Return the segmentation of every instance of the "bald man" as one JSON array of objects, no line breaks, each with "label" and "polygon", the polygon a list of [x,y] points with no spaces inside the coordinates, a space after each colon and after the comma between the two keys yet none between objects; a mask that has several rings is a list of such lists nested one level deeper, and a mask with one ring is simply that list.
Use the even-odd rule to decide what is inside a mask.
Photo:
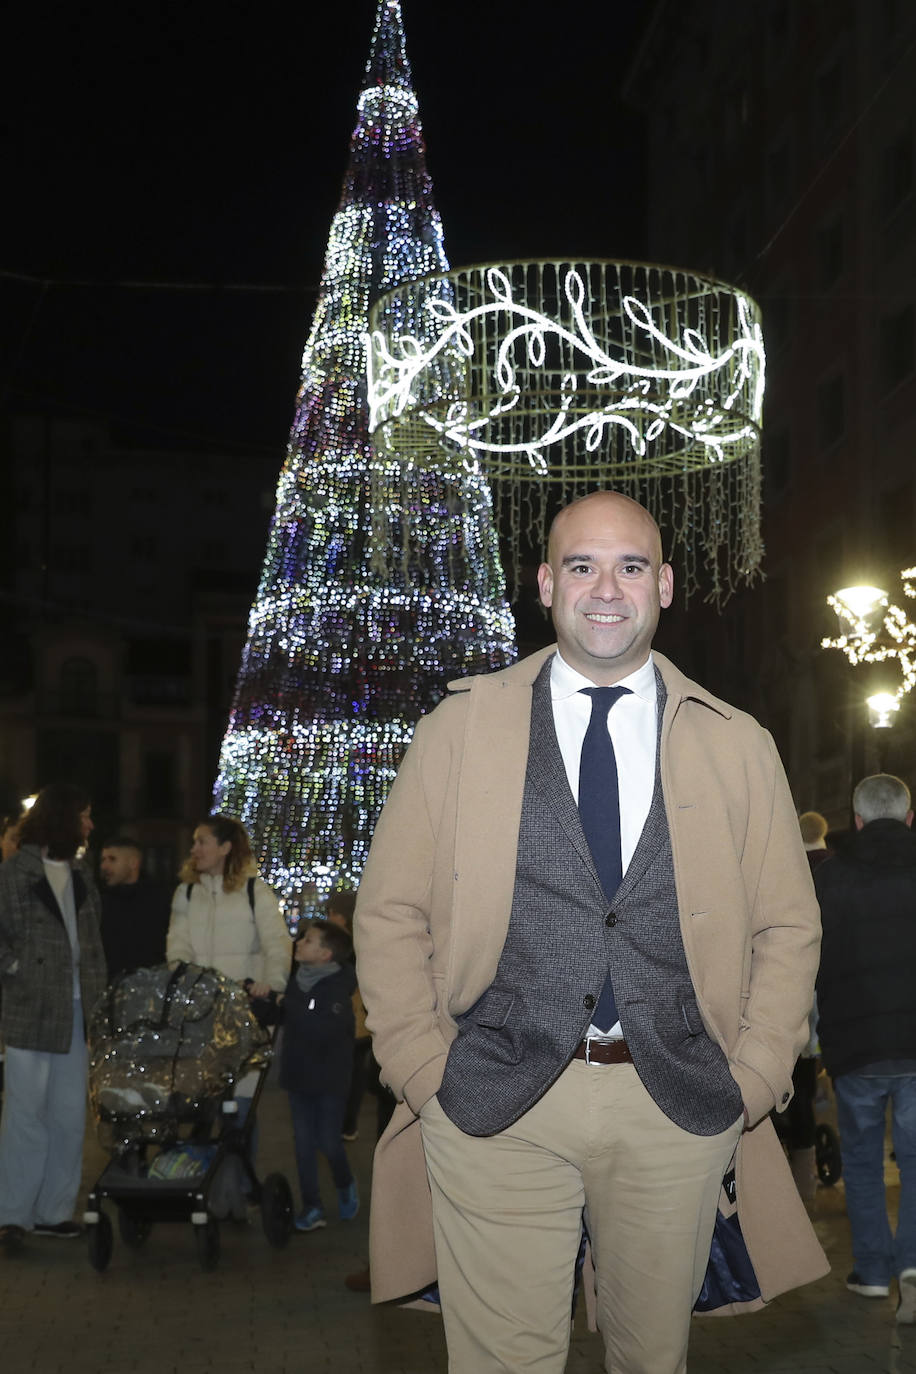
[{"label": "bald man", "polygon": [[[563,1374],[567,1356],[575,1263],[585,1225],[591,1248],[598,1322],[614,1374],[682,1374],[692,1308],[749,1307],[827,1271],[767,1115],[792,1097],[792,1067],[806,1035],[819,947],[819,920],[796,814],[772,740],[756,722],[710,695],[651,649],[661,610],[672,602],[674,581],[655,522],[644,508],[617,492],[597,492],[566,507],[555,519],[538,577],[541,600],[551,611],[558,643],[500,673],[451,683],[449,696],[419,724],[380,821],[359,889],[355,929],[360,983],[383,1077],[401,1101],[377,1149],[373,1185],[371,1270],[376,1301],[420,1288],[438,1276],[452,1374]],[[743,1269],[722,1292],[707,1280],[707,1262],[726,1177],[737,1167],[737,1216],[747,1250]]]}]

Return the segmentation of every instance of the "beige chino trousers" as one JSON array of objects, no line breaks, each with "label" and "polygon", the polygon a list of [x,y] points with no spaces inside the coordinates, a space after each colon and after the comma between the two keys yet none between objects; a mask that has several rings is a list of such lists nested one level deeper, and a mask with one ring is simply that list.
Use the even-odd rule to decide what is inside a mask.
[{"label": "beige chino trousers", "polygon": [[597,1065],[574,1060],[544,1096],[512,1126],[491,1137],[470,1137],[456,1128],[433,1097],[421,1110],[420,1121],[431,1189],[439,1285],[451,1374],[564,1374],[569,1346],[574,1272],[584,1210],[597,1273],[598,1322],[604,1339],[608,1374],[681,1374],[685,1370],[691,1311],[706,1271],[721,1182],[741,1133],[742,1121],[711,1137],[696,1136],[674,1125],[654,1103],[631,1064]]}]

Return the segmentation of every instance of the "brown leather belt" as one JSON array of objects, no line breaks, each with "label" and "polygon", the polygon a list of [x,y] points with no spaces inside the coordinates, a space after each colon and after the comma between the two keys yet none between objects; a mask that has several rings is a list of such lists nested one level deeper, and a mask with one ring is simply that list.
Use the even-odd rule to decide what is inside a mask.
[{"label": "brown leather belt", "polygon": [[594,1038],[590,1040],[583,1040],[574,1053],[573,1058],[585,1061],[591,1064],[597,1064],[606,1065],[611,1064],[632,1063],[633,1059],[625,1040],[601,1041]]}]

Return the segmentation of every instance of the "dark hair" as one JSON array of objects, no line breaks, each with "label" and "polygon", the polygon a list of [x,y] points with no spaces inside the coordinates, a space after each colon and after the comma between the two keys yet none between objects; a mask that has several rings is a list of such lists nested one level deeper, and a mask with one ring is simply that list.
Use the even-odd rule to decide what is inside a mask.
[{"label": "dark hair", "polygon": [[41,789],[34,804],[23,821],[20,834],[21,843],[47,847],[49,859],[71,860],[84,842],[80,816],[91,804],[88,794],[82,787],[68,783],[53,783]]},{"label": "dark hair", "polygon": [[351,937],[340,927],[325,920],[319,920],[312,923],[319,933],[324,947],[330,951],[333,959],[337,963],[343,965],[351,960],[353,953],[353,945]]},{"label": "dark hair", "polygon": [[101,845],[101,849],[127,849],[137,852],[142,858],[143,850],[142,845],[134,838],[120,835],[107,840]]},{"label": "dark hair", "polygon": [[355,890],[342,888],[332,891],[328,899],[327,906],[328,915],[335,914],[341,915],[346,922],[348,931],[352,934],[355,908],[357,895]]}]

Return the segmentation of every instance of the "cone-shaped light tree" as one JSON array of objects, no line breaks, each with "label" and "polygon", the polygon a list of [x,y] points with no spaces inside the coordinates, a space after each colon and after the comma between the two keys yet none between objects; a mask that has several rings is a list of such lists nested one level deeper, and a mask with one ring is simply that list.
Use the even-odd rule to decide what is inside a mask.
[{"label": "cone-shaped light tree", "polygon": [[447,269],[440,219],[435,209],[404,40],[400,0],[380,0],[339,209],[332,222],[319,296],[304,354],[296,411],[270,533],[214,791],[215,808],[239,817],[249,830],[261,873],[280,892],[289,915],[313,910],[333,886],[357,883],[372,831],[417,718],[435,704],[453,676],[501,667],[514,657],[514,626],[506,602],[488,487],[478,475],[455,480],[436,472],[408,473],[381,463],[369,441],[363,337],[374,298],[405,279]]}]

